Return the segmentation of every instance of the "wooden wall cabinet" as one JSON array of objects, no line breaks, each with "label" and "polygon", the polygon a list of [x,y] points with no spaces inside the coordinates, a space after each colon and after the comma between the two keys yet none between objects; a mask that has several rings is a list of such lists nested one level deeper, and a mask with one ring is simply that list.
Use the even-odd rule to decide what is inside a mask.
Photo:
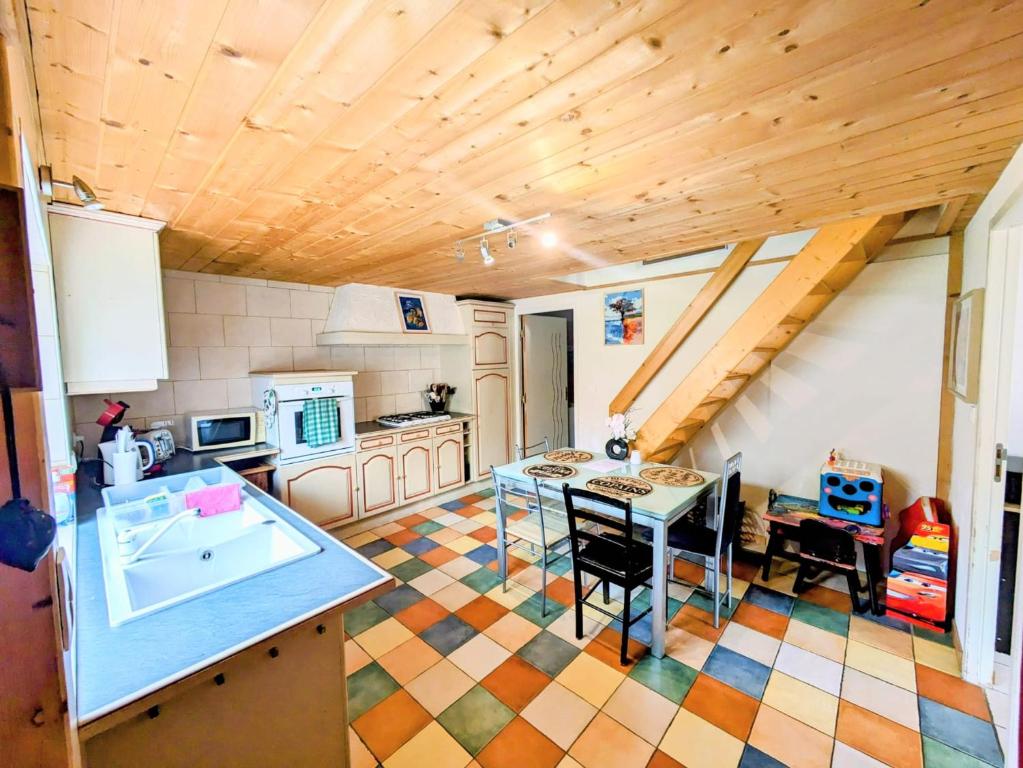
[{"label": "wooden wall cabinet", "polygon": [[399,502],[396,452],[394,447],[374,449],[357,454],[357,461],[360,505],[359,516],[366,516],[382,512],[397,506]]},{"label": "wooden wall cabinet", "polygon": [[343,454],[312,461],[280,466],[275,474],[275,492],[282,502],[295,510],[312,522],[326,529],[354,520],[358,515],[356,454]]},{"label": "wooden wall cabinet", "polygon": [[167,347],[158,238],[163,222],[111,213],[89,211],[76,206],[52,204],[48,209],[63,371],[69,395],[80,394],[156,390],[157,380],[168,378]]}]

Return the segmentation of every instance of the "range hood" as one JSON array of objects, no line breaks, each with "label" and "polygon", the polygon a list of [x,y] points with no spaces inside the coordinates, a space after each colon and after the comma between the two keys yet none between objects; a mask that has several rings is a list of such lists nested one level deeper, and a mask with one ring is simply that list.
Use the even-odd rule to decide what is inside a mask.
[{"label": "range hood", "polygon": [[[316,335],[317,345],[468,345],[470,339],[463,326],[461,314],[452,295],[407,290],[371,285],[354,283],[336,287],[323,332]],[[397,298],[398,294],[412,294],[422,298],[430,332],[404,333]]]}]

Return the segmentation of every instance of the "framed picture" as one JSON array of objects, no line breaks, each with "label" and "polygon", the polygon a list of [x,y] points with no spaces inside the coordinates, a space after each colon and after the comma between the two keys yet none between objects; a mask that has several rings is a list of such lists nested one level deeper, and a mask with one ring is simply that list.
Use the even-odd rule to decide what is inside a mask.
[{"label": "framed picture", "polygon": [[395,293],[402,325],[402,330],[406,333],[430,333],[423,297],[417,294],[405,293]]},{"label": "framed picture", "polygon": [[644,293],[642,289],[604,293],[603,301],[604,311],[604,340],[606,345],[633,344],[644,344]]},{"label": "framed picture", "polygon": [[948,377],[947,386],[958,398],[970,403],[976,403],[978,398],[981,333],[983,310],[983,289],[975,289],[962,295],[954,304],[951,321]]}]

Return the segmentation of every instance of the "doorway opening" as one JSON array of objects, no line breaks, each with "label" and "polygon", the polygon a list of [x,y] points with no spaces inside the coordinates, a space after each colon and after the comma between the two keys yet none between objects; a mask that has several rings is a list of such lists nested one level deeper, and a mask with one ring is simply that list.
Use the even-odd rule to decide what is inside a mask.
[{"label": "doorway opening", "polygon": [[543,445],[545,438],[552,448],[572,446],[575,438],[574,415],[574,311],[570,309],[523,315],[520,319],[521,363],[522,456],[543,453]]}]

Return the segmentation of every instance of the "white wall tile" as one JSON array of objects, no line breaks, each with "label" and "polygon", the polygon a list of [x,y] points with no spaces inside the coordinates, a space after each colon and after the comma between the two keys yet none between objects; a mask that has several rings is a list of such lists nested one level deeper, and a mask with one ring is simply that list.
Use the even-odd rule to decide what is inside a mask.
[{"label": "white wall tile", "polygon": [[306,319],[280,318],[273,317],[270,321],[271,346],[310,347],[313,343],[310,321]]},{"label": "white wall tile", "polygon": [[224,317],[224,325],[225,345],[230,346],[270,346],[270,320],[266,317],[232,317]]},{"label": "white wall tile", "polygon": [[330,347],[332,360],[332,364],[336,369],[341,370],[363,371],[366,367],[364,351],[364,347],[358,346],[335,346]]},{"label": "white wall tile", "polygon": [[323,370],[331,367],[331,356],[329,347],[321,347],[315,346],[309,347],[295,346],[293,349],[293,363],[296,370]]},{"label": "white wall tile", "polygon": [[[164,380],[158,382],[157,390],[128,393],[118,397],[131,405],[125,417],[141,418],[163,414],[175,413],[174,387],[172,382]],[[97,410],[96,417],[100,414]]]},{"label": "white wall tile", "polygon": [[394,347],[372,346],[367,346],[365,349],[365,369],[371,371],[377,371],[394,370],[396,366],[394,360]]},{"label": "white wall tile", "polygon": [[395,395],[395,410],[398,414],[423,410],[425,407],[421,393],[409,392]]},{"label": "white wall tile", "polygon": [[194,347],[168,347],[169,376],[170,380],[190,380],[200,378],[198,349]]},{"label": "white wall tile", "polygon": [[367,420],[366,413],[366,398],[360,397],[356,397],[354,400],[354,409],[356,422],[365,421]]},{"label": "white wall tile", "polygon": [[55,396],[64,391],[60,367],[57,337],[53,336],[41,336],[36,339],[42,377],[43,391],[49,395]]},{"label": "white wall tile", "polygon": [[108,397],[115,402],[122,398],[118,396],[98,395],[81,395],[70,398],[70,405],[72,412],[72,419],[74,423],[95,421],[106,408],[103,398]]},{"label": "white wall tile", "polygon": [[200,378],[205,379],[232,379],[247,376],[250,370],[248,347],[228,347],[199,347],[199,356]]},{"label": "white wall tile", "polygon": [[54,301],[54,290],[51,271],[47,269],[32,268],[32,281],[36,326],[36,332],[38,336],[56,336]]},{"label": "white wall tile", "polygon": [[287,289],[302,290],[308,290],[308,285],[303,283],[268,280],[267,285],[271,287]]},{"label": "white wall tile", "polygon": [[216,315],[208,315],[168,313],[169,344],[176,347],[223,346],[224,342],[223,317]]},{"label": "white wall tile", "polygon": [[229,407],[227,391],[227,381],[222,379],[216,380],[202,380],[174,382],[175,413],[202,412],[221,409]]},{"label": "white wall tile", "polygon": [[247,286],[266,287],[267,283],[266,279],[261,279],[246,277],[231,276],[227,275],[221,275],[221,282],[231,284],[243,285]]},{"label": "white wall tile", "polygon": [[381,387],[381,394],[385,395],[390,394],[397,394],[409,392],[409,375],[407,370],[399,371],[385,371],[380,373]]},{"label": "white wall tile", "polygon": [[441,368],[439,351],[438,347],[434,345],[429,345],[419,348],[421,361],[420,362],[420,367],[437,369]]},{"label": "white wall tile", "polygon": [[383,395],[366,398],[366,420],[373,420],[380,416],[393,414],[397,412],[394,395]]},{"label": "white wall tile", "polygon": [[45,398],[43,402],[48,458],[51,465],[68,464],[70,460],[70,435],[68,429],[67,416],[64,406],[64,398]]},{"label": "white wall tile", "polygon": [[407,370],[416,369],[421,367],[421,360],[420,349],[416,347],[396,347],[394,350],[394,368],[400,370]]},{"label": "white wall tile", "polygon": [[297,318],[325,319],[328,315],[331,295],[322,293],[305,291],[290,290],[291,316]]},{"label": "white wall tile", "polygon": [[251,316],[274,317],[290,317],[290,294],[288,290],[278,288],[246,286],[247,314]]},{"label": "white wall tile", "polygon": [[375,396],[381,394],[381,373],[373,371],[363,371],[354,377],[354,389],[356,396],[363,397]]},{"label": "white wall tile", "polygon": [[335,291],[335,288],[331,286],[323,286],[310,284],[307,287],[310,292],[319,292],[328,294],[333,295]]},{"label": "white wall tile", "polygon": [[196,308],[195,293],[194,289],[195,281],[191,279],[181,279],[165,277],[162,282],[165,312],[194,313]]},{"label": "white wall tile", "polygon": [[288,371],[293,370],[293,364],[292,351],[290,347],[250,347],[250,371]]},{"label": "white wall tile", "polygon": [[247,376],[242,378],[228,380],[228,402],[230,408],[252,407],[252,394],[251,381]]},{"label": "white wall tile", "polygon": [[409,371],[410,381],[409,387],[410,391],[419,392],[425,391],[430,385],[436,381],[433,369],[421,369]]},{"label": "white wall tile", "polygon": [[241,285],[226,284],[221,282],[215,283],[200,282],[195,284],[196,304],[196,313],[203,314],[238,315],[242,316],[246,315],[246,287]]}]

